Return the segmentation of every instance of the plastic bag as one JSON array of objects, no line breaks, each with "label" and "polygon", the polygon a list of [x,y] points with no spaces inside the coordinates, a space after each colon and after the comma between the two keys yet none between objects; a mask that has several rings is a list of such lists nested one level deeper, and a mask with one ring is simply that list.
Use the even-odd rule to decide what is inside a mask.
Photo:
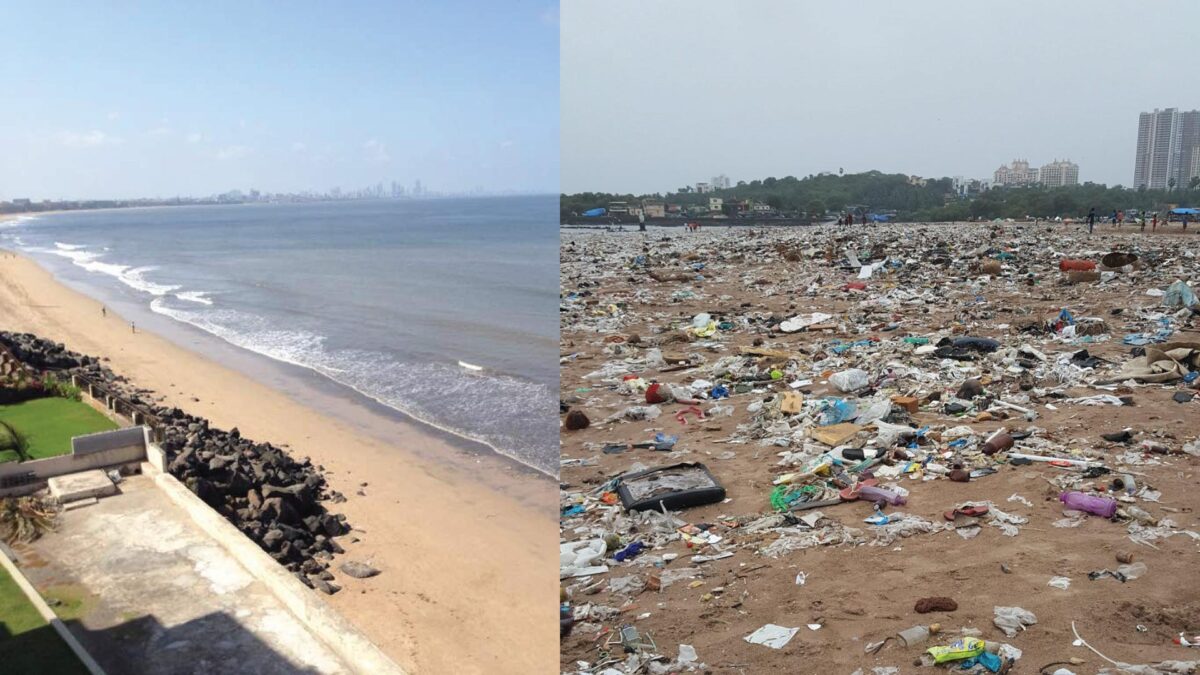
[{"label": "plastic bag", "polygon": [[1037,624],[1037,618],[1032,612],[1018,607],[1005,607],[995,606],[993,624],[1004,631],[1008,637],[1013,637],[1027,626]]},{"label": "plastic bag", "polygon": [[860,369],[852,369],[831,375],[829,382],[840,391],[848,393],[862,389],[868,386],[869,382],[869,373]]},{"label": "plastic bag", "polygon": [[1175,280],[1168,288],[1163,297],[1163,305],[1169,307],[1191,307],[1197,304],[1197,297],[1191,288],[1182,280]]}]

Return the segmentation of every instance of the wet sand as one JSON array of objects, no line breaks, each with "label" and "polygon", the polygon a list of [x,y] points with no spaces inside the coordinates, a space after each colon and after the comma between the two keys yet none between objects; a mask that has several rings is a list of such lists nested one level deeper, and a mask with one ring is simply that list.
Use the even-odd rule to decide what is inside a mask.
[{"label": "wet sand", "polygon": [[409,672],[551,672],[556,661],[554,563],[553,482],[515,470],[499,458],[467,455],[447,439],[412,425],[391,424],[392,442],[384,442],[353,424],[309,407],[239,372],[141,329],[132,334],[128,322],[111,310],[102,319],[99,302],[57,283],[50,274],[23,256],[5,253],[0,258],[0,324],[4,329],[29,332],[64,343],[71,350],[108,359],[107,364],[117,373],[163,397],[163,402],[206,417],[221,428],[238,427],[247,438],[281,444],[325,467],[331,488],[345,494],[349,501],[329,508],[346,514],[360,542],[342,538],[347,553],[337,560],[370,560],[383,574],[360,581],[336,572],[343,590],[327,600]]}]

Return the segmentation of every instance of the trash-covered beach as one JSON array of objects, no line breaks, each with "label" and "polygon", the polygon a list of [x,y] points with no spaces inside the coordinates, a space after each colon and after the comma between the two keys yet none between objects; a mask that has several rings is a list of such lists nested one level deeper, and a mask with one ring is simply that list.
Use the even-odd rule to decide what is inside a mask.
[{"label": "trash-covered beach", "polygon": [[928,672],[1193,673],[1200,653],[1200,593],[1191,581],[1200,553],[1200,494],[1195,488],[1200,450],[1200,242],[1194,235],[1061,224],[999,222],[794,228],[652,228],[650,232],[562,231],[562,442],[560,546],[562,673],[591,673]]}]

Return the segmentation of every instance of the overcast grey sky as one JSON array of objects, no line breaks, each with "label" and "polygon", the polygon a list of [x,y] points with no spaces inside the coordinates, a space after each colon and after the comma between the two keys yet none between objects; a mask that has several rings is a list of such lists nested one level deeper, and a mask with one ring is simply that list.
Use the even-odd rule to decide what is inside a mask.
[{"label": "overcast grey sky", "polygon": [[561,7],[561,190],[656,193],[724,174],[735,181],[832,171],[858,172],[872,169],[932,177],[961,175],[989,179],[1000,164],[1024,157],[1037,167],[1058,157],[1078,162],[1081,181],[1131,185],[1138,113],[1158,108],[1200,109],[1200,76],[1193,33],[1200,24],[1200,1],[1168,0],[1151,3],[1097,0],[973,2],[958,0],[815,2],[784,0],[566,0]]}]

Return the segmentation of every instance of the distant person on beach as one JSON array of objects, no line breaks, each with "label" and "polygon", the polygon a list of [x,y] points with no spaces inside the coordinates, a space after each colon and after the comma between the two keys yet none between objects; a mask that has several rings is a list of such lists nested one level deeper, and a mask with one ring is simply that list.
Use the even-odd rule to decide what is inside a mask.
[{"label": "distant person on beach", "polygon": [[1157,227],[1158,216],[1158,212],[1154,212],[1152,216],[1152,231],[1155,231]]},{"label": "distant person on beach", "polygon": [[1110,218],[1110,224],[1114,224],[1114,226],[1117,222],[1117,211],[1115,210],[1111,213]]},{"label": "distant person on beach", "polygon": [[1087,218],[1089,235],[1093,232],[1096,216],[1094,207],[1092,207],[1089,212]]},{"label": "distant person on beach", "polygon": [[135,324],[132,320],[130,323],[131,329],[131,333],[136,333],[136,329]]},{"label": "distant person on beach", "polygon": [[645,217],[644,213],[639,213],[639,231],[646,232]]},{"label": "distant person on beach", "polygon": [[106,307],[102,306],[101,310],[102,314],[102,317],[106,318],[107,314],[106,309]]},{"label": "distant person on beach", "polygon": [[847,225],[853,225],[854,219],[853,213],[848,213],[847,216]]},{"label": "distant person on beach", "polygon": [[838,226],[844,226],[845,223],[844,218],[845,217],[839,216],[837,223]]},{"label": "distant person on beach", "polygon": [[1188,222],[1188,218],[1189,218],[1188,214],[1184,214],[1182,218],[1183,231],[1187,231]]}]

